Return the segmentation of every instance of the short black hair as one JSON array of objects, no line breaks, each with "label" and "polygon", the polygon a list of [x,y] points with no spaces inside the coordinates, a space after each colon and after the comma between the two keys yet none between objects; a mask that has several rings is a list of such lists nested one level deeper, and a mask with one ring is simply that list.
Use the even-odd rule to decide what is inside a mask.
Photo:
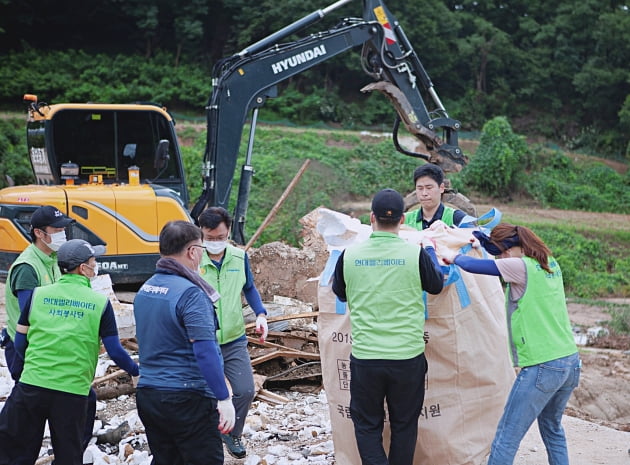
[{"label": "short black hair", "polygon": [[414,171],[413,179],[415,184],[418,178],[425,177],[429,177],[435,181],[440,186],[444,181],[444,173],[442,169],[438,166],[432,163],[427,163],[420,166]]},{"label": "short black hair", "polygon": [[190,243],[197,240],[201,240],[203,236],[201,229],[192,223],[181,220],[168,222],[161,230],[159,238],[159,248],[161,256],[166,256],[177,255],[183,252]]},{"label": "short black hair", "polygon": [[199,226],[203,228],[214,229],[222,223],[226,223],[225,224],[229,230],[231,228],[233,219],[229,213],[225,208],[221,207],[210,207],[201,213],[198,218],[198,222]]}]

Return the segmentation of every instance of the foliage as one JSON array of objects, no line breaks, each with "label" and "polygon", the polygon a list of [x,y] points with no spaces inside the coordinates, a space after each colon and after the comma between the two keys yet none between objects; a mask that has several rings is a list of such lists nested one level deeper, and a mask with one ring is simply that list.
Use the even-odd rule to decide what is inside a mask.
[{"label": "foliage", "polygon": [[[386,2],[435,84],[450,114],[470,130],[478,130],[487,119],[504,114],[521,134],[542,134],[576,149],[595,151],[619,158],[630,152],[630,135],[627,104],[630,92],[627,64],[630,60],[630,11],[624,1],[562,0],[551,3],[539,0],[506,2],[465,0]],[[37,2],[37,14],[33,14],[31,2],[0,1],[0,105],[14,104],[25,91],[37,92],[49,101],[116,101],[153,100],[181,110],[200,110],[211,90],[210,70],[214,64],[326,5],[323,0],[260,0],[253,9],[244,0],[174,0],[166,3],[147,0],[104,0],[100,2],[69,2],[64,9],[54,2]],[[321,120],[354,129],[365,125],[390,126],[391,106],[380,99],[362,98],[357,90],[372,79],[362,71],[357,48],[329,59],[310,70],[278,84],[280,97],[273,105],[273,111],[299,125]],[[283,44],[336,26],[341,18],[361,17],[360,2],[351,2],[328,14],[315,24],[281,40]],[[426,95],[428,114],[438,106]]]},{"label": "foliage", "polygon": [[33,182],[34,178],[26,149],[24,120],[15,118],[8,119],[0,118],[0,188],[4,188],[8,185],[6,176],[10,176],[15,183],[19,185]]},{"label": "foliage", "polygon": [[[538,224],[533,222],[525,225],[533,229],[549,247],[561,266],[565,287],[567,294],[584,298],[603,297],[614,295],[628,295],[630,291],[630,276],[627,272],[630,268],[630,233],[619,233],[615,234],[603,232],[604,225],[595,225],[593,230],[581,230],[564,224],[558,225]],[[509,216],[505,221],[510,221]]]},{"label": "foliage", "polygon": [[516,190],[519,181],[518,176],[522,171],[522,165],[528,149],[524,137],[514,133],[506,117],[495,117],[484,125],[481,136],[479,146],[473,158],[463,172],[463,180],[466,185],[481,192],[498,197],[508,196]]},{"label": "foliage", "polygon": [[616,332],[621,334],[625,334],[630,333],[630,306],[626,305],[618,305],[620,306],[615,306],[608,311],[611,315],[611,320],[609,324],[612,329]]},{"label": "foliage", "polygon": [[537,155],[532,165],[533,169],[528,175],[524,184],[528,193],[545,206],[551,206],[562,209],[623,213],[630,214],[630,174],[622,175],[600,162],[589,162],[577,164],[566,155],[558,151],[550,152],[542,149]]},{"label": "foliage", "polygon": [[[249,201],[248,218],[246,224],[246,237],[250,237],[267,215],[306,159],[311,159],[311,163],[271,225],[260,236],[258,244],[276,240],[282,240],[293,245],[298,245],[300,227],[297,220],[319,206],[338,209],[344,201],[357,197],[368,198],[382,188],[391,187],[405,193],[412,183],[410,177],[418,162],[393,151],[391,140],[375,143],[362,143],[355,134],[349,136],[339,133],[321,133],[316,130],[297,130],[295,136],[290,136],[285,129],[259,127],[257,134],[253,164],[255,169]],[[242,143],[239,165],[243,163],[245,147]],[[233,185],[239,185],[235,178]],[[236,197],[233,188],[232,199]]]},{"label": "foliage", "polygon": [[167,53],[159,53],[150,59],[132,55],[90,55],[82,51],[72,50],[43,53],[35,50],[29,50],[23,53],[10,53],[2,58],[3,64],[0,68],[0,103],[7,105],[15,105],[24,93],[36,93],[40,99],[49,103],[96,101],[110,103],[127,103],[139,101],[154,101],[170,107],[187,106],[201,108],[211,91],[210,81],[203,67],[191,65],[182,65],[176,68],[172,66],[173,57]]}]

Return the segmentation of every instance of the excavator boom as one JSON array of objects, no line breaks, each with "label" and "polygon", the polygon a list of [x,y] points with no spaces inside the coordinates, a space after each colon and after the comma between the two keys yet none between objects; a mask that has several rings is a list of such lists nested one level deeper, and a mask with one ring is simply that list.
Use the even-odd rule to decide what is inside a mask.
[{"label": "excavator boom", "polygon": [[[381,0],[364,0],[362,18],[345,18],[334,28],[312,34],[291,42],[281,42],[286,38],[313,24],[329,13],[353,0],[341,0],[323,9],[315,11],[216,64],[213,71],[213,91],[207,105],[207,138],[203,169],[203,192],[190,214],[195,220],[207,205],[228,207],[242,133],[247,117],[252,111],[252,127],[250,135],[247,160],[242,170],[232,238],[238,243],[245,243],[243,231],[253,170],[250,164],[257,112],[269,98],[277,97],[277,84],[352,48],[362,46],[362,63],[364,71],[375,80],[361,91],[381,91],[392,103],[398,115],[395,138],[399,121],[423,144],[426,153],[408,152],[395,141],[396,148],[404,154],[419,157],[441,166],[447,172],[459,171],[468,162],[458,145],[457,133],[461,123],[449,117],[428,75],[399,23]],[[428,111],[425,101],[431,102],[432,109]]]}]

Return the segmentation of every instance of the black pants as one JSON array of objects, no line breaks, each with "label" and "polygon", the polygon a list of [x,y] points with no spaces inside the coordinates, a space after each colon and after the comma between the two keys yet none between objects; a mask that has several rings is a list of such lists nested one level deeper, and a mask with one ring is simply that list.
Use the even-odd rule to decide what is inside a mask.
[{"label": "black pants", "polygon": [[5,352],[5,358],[7,366],[12,378],[15,382],[19,381],[22,372],[23,366],[23,361],[17,353],[15,349],[14,344],[11,338],[8,334],[5,327],[2,331],[2,347]]},{"label": "black pants", "polygon": [[[19,382],[22,373],[24,362],[16,351],[12,340],[4,327],[2,331],[2,346],[5,352],[5,359],[11,376],[16,383]],[[84,451],[87,447],[92,437],[96,413],[96,393],[93,388],[90,388],[88,399],[86,415],[86,419],[82,441]]]},{"label": "black pants", "polygon": [[150,450],[153,455],[152,465],[222,465],[224,461],[223,447],[218,427],[219,415],[216,409],[217,404],[215,400],[194,391],[167,391],[145,388],[137,388],[136,401],[139,416],[144,426]]},{"label": "black pants", "polygon": [[0,465],[33,465],[38,458],[42,442],[46,420],[48,420],[56,463],[66,465],[82,465],[83,451],[82,441],[85,424],[88,397],[29,385],[20,382],[15,385],[0,414]]},{"label": "black pants", "polygon": [[[351,356],[350,410],[354,427],[357,444],[363,465],[412,465],[417,441],[418,422],[424,399],[424,390],[427,362],[423,353],[414,358],[406,360],[360,360]],[[391,433],[390,449],[387,455],[384,450],[382,437],[385,418],[384,400],[387,402],[388,416]]]}]

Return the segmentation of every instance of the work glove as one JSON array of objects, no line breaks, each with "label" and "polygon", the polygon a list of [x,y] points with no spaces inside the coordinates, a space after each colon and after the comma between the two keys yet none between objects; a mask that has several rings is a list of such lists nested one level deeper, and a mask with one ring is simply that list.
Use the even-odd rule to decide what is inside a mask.
[{"label": "work glove", "polygon": [[455,252],[449,249],[443,248],[445,249],[439,251],[441,252],[438,254],[445,264],[450,264],[454,263],[454,261],[458,253]]},{"label": "work glove", "polygon": [[265,342],[266,338],[268,334],[268,326],[267,322],[266,315],[261,313],[257,316],[256,321],[256,328],[255,332],[259,334],[262,333],[260,337],[260,342]]},{"label": "work glove", "polygon": [[432,238],[425,236],[423,236],[420,243],[421,247],[425,248],[429,247],[433,247],[436,251],[437,250],[436,243]]},{"label": "work glove", "polygon": [[226,400],[219,400],[217,404],[217,409],[219,413],[219,422],[218,427],[219,431],[223,434],[227,434],[233,430],[235,423],[236,416],[234,406],[230,396]]}]

